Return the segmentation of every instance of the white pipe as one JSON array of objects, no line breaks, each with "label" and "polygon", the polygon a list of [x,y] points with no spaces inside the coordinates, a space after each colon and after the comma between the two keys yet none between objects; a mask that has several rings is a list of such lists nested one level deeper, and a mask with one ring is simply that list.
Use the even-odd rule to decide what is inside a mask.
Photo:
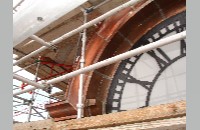
[{"label": "white pipe", "polygon": [[29,84],[30,85],[34,86],[38,88],[44,88],[44,85],[40,84],[36,82],[23,77],[16,74],[13,74],[13,78],[18,80]]},{"label": "white pipe", "polygon": [[[52,84],[63,81],[65,80],[73,77],[83,73],[86,73],[93,70],[106,66],[112,64],[121,60],[125,60],[126,59],[142,53],[144,53],[159,47],[175,42],[186,38],[186,31],[182,31],[184,32],[178,33],[176,34],[165,38],[149,44],[135,49],[124,53],[110,58],[99,62],[89,66],[83,68],[72,72],[47,81],[45,84]],[[42,89],[46,87],[47,86],[42,85],[38,83],[27,79],[20,76],[17,76],[15,73],[13,76],[14,78],[27,83],[31,83],[30,85],[36,86],[37,88],[33,87],[28,89],[31,89],[29,90],[23,90],[19,92],[13,94],[13,96],[21,94],[29,91],[32,90],[39,88]]]},{"label": "white pipe", "polygon": [[[35,98],[34,100],[35,91],[33,91],[32,96],[29,103],[29,109],[28,120],[26,121],[30,122],[31,118],[31,114],[33,109],[33,105]],[[38,73],[40,65],[40,62],[37,62],[36,68],[35,79],[35,83],[37,81]],[[39,56],[38,61],[40,61],[41,57],[42,56]]]},{"label": "white pipe", "polygon": [[106,0],[101,3],[93,7],[92,9],[96,9],[110,1],[112,0]]},{"label": "white pipe", "polygon": [[[124,9],[129,6],[132,6],[138,3],[141,0],[130,0],[130,1],[120,6],[116,7],[116,8],[111,10],[95,19],[92,20],[77,28],[69,32],[54,40],[50,42],[52,46],[53,45],[57,44],[59,43],[67,38],[68,38],[81,31],[94,25],[95,24],[99,23],[99,22],[104,20],[109,17]],[[47,49],[49,47],[44,46],[40,48],[23,57],[17,61],[13,63],[13,65],[17,65],[22,62],[30,58]]]},{"label": "white pipe", "polygon": [[[30,87],[26,89],[13,93],[13,96],[19,95],[24,93],[29,92],[36,89],[44,89],[42,88],[38,88],[34,86],[35,87]],[[44,88],[45,88],[45,87],[44,86]]]},{"label": "white pipe", "polygon": [[149,44],[135,49],[124,53],[107,59],[94,64],[83,68],[72,72],[47,81],[46,84],[52,84],[63,81],[67,79],[71,78],[80,74],[88,72],[105,66],[112,64],[121,60],[125,60],[126,59],[134,56],[151,50],[157,48],[161,46],[167,45],[167,44],[175,42],[186,38],[186,31],[182,31],[184,32],[178,33],[176,34],[165,38]]},{"label": "white pipe", "polygon": [[14,72],[12,73],[15,74],[23,70],[25,70],[34,65],[38,63],[34,63],[32,64],[31,64],[25,67],[18,70]]},{"label": "white pipe", "polygon": [[49,47],[51,47],[51,44],[47,42],[35,35],[30,36],[31,39],[39,43],[44,46]]},{"label": "white pipe", "polygon": [[13,58],[13,60],[15,60],[19,58],[19,56],[18,55],[14,55]]},{"label": "white pipe", "polygon": [[14,93],[13,96],[14,96],[28,92],[36,89],[43,89],[47,87],[49,87],[42,84],[40,84],[36,82],[23,77],[16,74],[13,74],[13,78],[18,80],[29,84],[30,85],[34,86],[35,87],[31,87],[20,91]]},{"label": "white pipe", "polygon": [[[78,96],[77,111],[77,119],[82,118],[84,114],[83,111],[84,104],[83,103],[83,92],[84,78],[84,74],[80,74],[80,75],[79,79],[80,77]],[[84,68],[85,62],[85,48],[87,39],[86,32],[88,30],[84,29],[82,35],[82,43],[81,54],[80,65],[80,69]],[[84,17],[84,25],[87,21],[87,15],[86,11],[83,11]]]}]

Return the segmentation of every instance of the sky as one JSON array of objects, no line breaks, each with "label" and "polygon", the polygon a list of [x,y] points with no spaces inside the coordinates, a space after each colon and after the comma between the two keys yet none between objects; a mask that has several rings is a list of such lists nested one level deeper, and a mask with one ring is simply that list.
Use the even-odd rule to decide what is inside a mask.
[{"label": "sky", "polygon": [[[28,112],[29,108],[29,106],[25,105],[20,105],[18,104],[23,104],[23,101],[15,98],[13,98],[14,101],[18,101],[17,102],[13,102],[13,118],[15,121],[26,122],[28,118],[28,114],[24,114],[21,112]],[[43,96],[36,94],[35,97],[34,106],[42,108],[44,108],[44,104],[49,102],[49,98],[47,98]],[[17,74],[21,76],[25,77],[31,80],[34,80],[35,78],[35,76],[34,75],[30,73],[25,70],[23,70],[16,73]],[[17,89],[16,85],[20,87],[22,84],[22,82],[15,79],[13,79],[13,89],[15,89],[17,90],[13,90],[13,93],[19,91],[21,91],[21,88],[19,88]],[[19,95],[19,96],[26,99],[31,99],[32,95],[33,94],[27,93]],[[31,116],[31,121],[43,120],[43,118],[35,116]],[[49,94],[42,90],[36,90],[36,92],[46,96],[49,96]],[[17,66],[13,66],[13,73],[21,69],[21,68]],[[60,90],[54,87],[53,88],[52,93],[59,92]],[[42,113],[43,116],[46,117],[48,116],[47,112]],[[45,110],[43,110],[37,109],[37,111],[41,112]],[[14,57],[17,55],[13,54],[13,58]],[[26,87],[25,88],[31,87],[30,85]],[[54,102],[57,100],[50,100]],[[15,62],[15,60],[12,61]],[[36,112],[34,111],[33,111],[34,113]]]},{"label": "sky", "polygon": [[[23,114],[26,113],[29,111],[29,106],[25,105],[21,105],[23,104],[23,101],[15,98],[13,98],[13,120],[21,122],[26,122],[28,118],[28,114]],[[50,99],[43,96],[36,94],[35,95],[35,100],[33,106],[40,107],[40,108],[44,108],[44,104],[48,103]],[[16,73],[17,74],[26,78],[31,79],[29,80],[34,80],[35,78],[35,76],[34,75],[30,73],[25,70],[23,70]],[[16,86],[21,87],[22,83],[23,82],[13,79],[13,93],[19,91],[21,91],[21,88],[17,88]],[[19,96],[26,99],[31,99],[32,95],[33,94],[27,93],[23,94],[17,96]],[[31,116],[31,121],[43,120],[43,118],[35,116]],[[36,92],[46,96],[50,95],[49,94],[42,90],[36,90]],[[17,66],[13,66],[13,73],[21,69],[21,68]],[[15,7],[21,0],[13,0],[13,7]],[[59,92],[60,90],[60,89],[53,87],[52,92],[52,93]],[[28,0],[26,0],[26,2],[22,3],[24,5],[29,4],[32,0],[29,0],[30,1],[30,2],[27,2],[28,1]],[[23,8],[23,6],[19,6],[15,9],[18,11],[22,8]],[[47,112],[42,113],[43,116],[46,117],[48,116]],[[36,110],[40,112],[44,111],[45,110],[38,109]],[[13,58],[17,56],[18,55],[13,54]],[[28,86],[26,86],[26,88],[31,87],[30,85]],[[54,102],[57,100],[50,100]],[[12,14],[14,15],[16,13]],[[12,61],[15,62],[15,60]],[[33,111],[34,113],[36,112],[34,111]],[[12,11],[14,12],[16,11]]]},{"label": "sky", "polygon": [[[25,105],[20,105],[23,104],[23,101],[15,98],[13,98],[13,120],[21,122],[26,122],[28,119],[28,114],[24,114],[25,111],[27,113],[29,110],[29,106]],[[35,97],[35,101],[33,105],[39,107],[44,108],[44,103],[46,103],[50,100],[47,98],[43,97],[39,95],[36,95]],[[23,76],[29,79],[34,80],[35,76],[32,74],[24,70],[17,73],[16,74]],[[14,92],[19,91],[22,89],[15,87],[18,86],[20,87],[22,84],[23,83],[17,80],[13,79],[13,89],[16,89],[12,91]],[[26,99],[31,99],[32,95],[33,94],[26,93],[25,94],[21,94],[20,97],[22,97]],[[31,121],[42,120],[43,118],[35,116],[31,116]],[[45,92],[41,90],[36,90],[36,92],[40,93],[46,96],[48,96],[49,95]],[[13,0],[13,7],[14,7],[22,0]],[[21,69],[21,68],[17,66],[13,66],[13,72],[14,72]],[[47,117],[47,112],[45,112],[41,114],[45,117]],[[36,109],[40,112],[41,112],[44,110]],[[13,58],[16,57],[15,53],[14,55],[13,53]],[[26,87],[26,88],[30,87],[30,85]],[[20,7],[16,8],[19,9],[19,8]],[[15,60],[12,61],[15,62]],[[16,101],[18,102],[15,102]]]}]

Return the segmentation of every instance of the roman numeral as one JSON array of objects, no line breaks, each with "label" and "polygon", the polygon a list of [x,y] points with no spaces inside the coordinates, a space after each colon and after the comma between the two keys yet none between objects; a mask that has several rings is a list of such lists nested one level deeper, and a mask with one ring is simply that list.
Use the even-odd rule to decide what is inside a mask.
[{"label": "roman numeral", "polygon": [[[149,51],[150,52],[147,52],[149,55],[155,59],[159,67],[162,68],[168,64],[171,60],[169,57],[162,49],[158,48],[157,49]],[[166,60],[164,60],[156,54],[156,50],[158,53],[159,54]]]},{"label": "roman numeral", "polygon": [[182,54],[186,54],[186,44],[185,40],[181,40],[180,43],[180,52],[181,56]]},{"label": "roman numeral", "polygon": [[126,82],[139,84],[140,85],[146,89],[149,90],[149,89],[152,84],[152,82],[146,81],[142,81],[135,78],[129,75],[126,80]]}]

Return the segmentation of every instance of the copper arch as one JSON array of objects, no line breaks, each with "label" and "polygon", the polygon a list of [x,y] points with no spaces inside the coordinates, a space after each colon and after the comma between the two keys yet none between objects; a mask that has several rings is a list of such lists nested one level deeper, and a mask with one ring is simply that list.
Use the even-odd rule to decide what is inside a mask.
[{"label": "copper arch", "polygon": [[[142,0],[134,7],[129,7],[120,12],[104,21],[100,28],[94,35],[87,45],[86,54],[86,66],[90,65],[103,60],[122,53],[128,51],[141,37],[155,26],[166,19],[179,13],[186,10],[186,0]],[[85,74],[84,93],[84,101],[87,102],[91,100],[91,99],[95,100],[95,105],[89,106],[85,106],[84,112],[84,116],[89,116],[101,114],[105,113],[105,107],[108,91],[113,77],[115,73],[120,62],[107,66],[91,72]],[[54,109],[49,109],[51,108],[51,104],[46,106],[47,110],[49,110],[51,116],[57,118],[66,116],[70,115],[69,109],[73,109],[71,115],[75,115],[74,110],[76,110],[76,105],[78,101],[79,76],[73,78],[70,85],[70,89],[66,93],[66,97],[68,102],[63,104],[68,104],[66,110],[58,110],[63,108],[58,105],[52,104],[54,106]],[[127,42],[126,38],[131,41],[131,43]],[[66,115],[67,111],[69,113]]]}]

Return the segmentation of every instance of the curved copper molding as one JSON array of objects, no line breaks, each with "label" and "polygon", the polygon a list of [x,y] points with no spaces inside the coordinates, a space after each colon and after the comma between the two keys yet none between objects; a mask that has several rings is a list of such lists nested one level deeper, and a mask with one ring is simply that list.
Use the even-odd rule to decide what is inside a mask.
[{"label": "curved copper molding", "polygon": [[[137,14],[136,14],[131,18],[129,20],[122,28],[120,28],[106,47],[103,52],[99,58],[97,62],[125,52],[131,49],[134,44],[145,34],[150,30],[161,22],[168,18],[173,16],[185,10],[185,1],[183,0],[178,1],[170,0],[159,0],[151,3],[143,9]],[[101,114],[106,113],[105,110],[105,106],[108,93],[112,80],[113,77],[117,69],[120,62],[98,69],[93,72],[91,72],[91,78],[86,79],[85,90],[86,99],[93,99],[93,98],[97,100],[97,102],[101,102],[101,104],[96,106],[97,108],[102,107],[102,111],[96,112],[98,111],[93,111],[93,114],[91,111],[91,115]]]},{"label": "curved copper molding", "polygon": [[[185,10],[186,2],[185,0],[141,0],[141,2],[134,7],[129,7],[104,21],[100,28],[88,43],[86,51],[86,66],[93,64],[99,61],[101,61],[116,55],[120,54],[129,50],[141,37],[155,26],[166,19],[179,13]],[[107,66],[91,72],[86,74],[85,78],[84,89],[84,100],[85,102],[90,99],[95,99],[95,105],[85,107],[85,115],[83,116],[88,116],[101,114],[105,113],[105,105],[108,92],[112,79],[117,69],[120,62]],[[75,111],[78,98],[79,78],[78,76],[74,78],[73,77],[70,87],[69,91],[66,92],[67,100],[70,105]],[[50,115],[54,118],[51,114],[51,110],[49,108]],[[59,111],[59,108],[53,108],[58,111]]]},{"label": "curved copper molding", "polygon": [[[147,0],[143,0],[140,4],[135,7],[136,9],[134,10],[130,7],[122,11],[121,12],[105,21],[100,29],[89,42],[87,47],[86,56],[86,66],[122,53],[128,51],[134,44],[138,40],[147,32],[152,28],[164,20],[185,10],[185,0],[173,1],[175,0],[162,0],[151,2]],[[87,99],[95,99],[100,102],[104,103],[106,100],[109,87],[113,76],[118,66],[118,62],[117,64],[110,65],[94,71],[86,74],[85,82],[84,87],[84,94]],[[68,93],[68,101],[72,106],[76,107],[78,95],[79,79],[78,77],[74,77],[70,89]],[[131,44],[126,41],[125,38],[129,39],[131,42]],[[147,6],[144,9],[143,6]],[[100,114],[102,112],[96,112]]]},{"label": "curved copper molding", "polygon": [[[135,15],[142,9],[150,3],[153,1],[151,0],[141,0],[141,2],[137,4],[137,5],[133,7],[129,7],[123,10],[104,21],[100,28],[94,35],[90,41],[88,43],[86,51],[86,57],[85,66],[87,66],[95,63],[99,61],[99,60],[106,48],[109,43],[110,45],[110,42],[111,40],[118,31],[129,19]],[[70,104],[76,108],[76,106],[78,99],[78,94],[79,82],[79,78],[78,76],[74,78],[73,78],[71,83],[70,88],[68,92],[66,92],[67,98]],[[84,91],[84,95],[87,95],[88,87],[90,83],[90,80],[93,74],[93,72],[90,72],[85,75]],[[96,89],[98,89],[94,86],[93,88]]]},{"label": "curved copper molding", "polygon": [[64,101],[59,101],[61,102],[50,103],[52,104],[47,104],[45,105],[45,109],[48,111],[50,116],[54,118],[54,121],[58,121],[70,119],[76,118],[77,111],[76,113],[76,111],[68,102]]}]

